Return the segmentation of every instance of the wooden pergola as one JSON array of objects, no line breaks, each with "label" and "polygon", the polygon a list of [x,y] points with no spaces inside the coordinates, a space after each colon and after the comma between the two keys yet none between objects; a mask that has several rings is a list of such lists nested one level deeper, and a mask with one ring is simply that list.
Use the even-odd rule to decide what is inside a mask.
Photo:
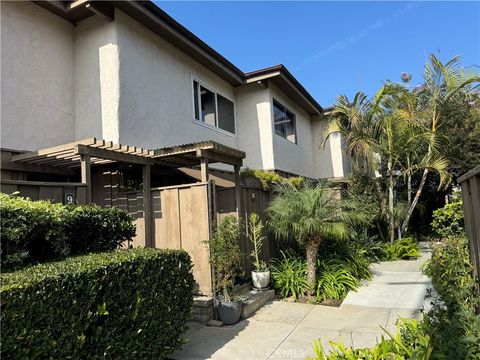
[{"label": "wooden pergola", "polygon": [[200,165],[201,171],[201,181],[206,183],[209,179],[209,163],[221,163],[232,165],[234,170],[234,179],[236,191],[237,213],[240,214],[240,193],[241,189],[240,170],[245,156],[245,152],[229,147],[213,141],[206,141],[152,150],[134,146],[116,144],[110,141],[100,140],[93,138],[86,139],[35,151],[12,156],[12,161],[19,164],[47,166],[54,168],[80,168],[81,181],[86,187],[86,203],[92,203],[92,191],[91,166],[118,162],[138,165],[142,165],[143,189],[143,202],[145,226],[145,234],[146,244],[152,244],[152,221],[151,188],[151,165],[159,165],[173,167],[180,167]]}]

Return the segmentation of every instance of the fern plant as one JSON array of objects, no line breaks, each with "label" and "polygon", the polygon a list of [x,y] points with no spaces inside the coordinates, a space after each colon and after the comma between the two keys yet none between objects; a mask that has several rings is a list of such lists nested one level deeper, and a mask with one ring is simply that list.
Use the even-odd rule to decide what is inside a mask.
[{"label": "fern plant", "polygon": [[421,256],[421,254],[417,245],[411,237],[407,237],[392,243],[386,244],[386,259],[390,261],[399,260],[406,260],[414,258],[417,258]]}]

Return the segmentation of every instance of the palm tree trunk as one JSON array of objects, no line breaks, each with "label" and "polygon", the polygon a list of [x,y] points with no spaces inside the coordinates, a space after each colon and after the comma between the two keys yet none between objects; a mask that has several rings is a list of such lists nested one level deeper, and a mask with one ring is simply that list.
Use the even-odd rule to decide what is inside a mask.
[{"label": "palm tree trunk", "polygon": [[405,219],[402,225],[402,230],[404,234],[407,231],[410,218],[418,202],[420,196],[423,190],[428,175],[429,169],[425,167],[424,173],[423,173],[419,187],[416,193],[412,203],[411,203]]},{"label": "palm tree trunk", "polygon": [[409,173],[407,177],[407,202],[409,207],[411,204],[412,199],[411,198],[412,185],[411,182],[411,174]]},{"label": "palm tree trunk", "polygon": [[314,287],[316,280],[316,264],[318,255],[318,251],[321,241],[320,236],[316,236],[308,240],[306,244],[306,249],[307,271],[307,280],[309,287],[308,291],[308,295],[312,296],[314,293]]},{"label": "palm tree trunk", "polygon": [[394,207],[394,198],[393,179],[393,175],[392,162],[389,158],[389,160],[387,165],[389,178],[388,182],[389,202],[389,232],[390,242],[394,243],[395,235],[395,230]]}]

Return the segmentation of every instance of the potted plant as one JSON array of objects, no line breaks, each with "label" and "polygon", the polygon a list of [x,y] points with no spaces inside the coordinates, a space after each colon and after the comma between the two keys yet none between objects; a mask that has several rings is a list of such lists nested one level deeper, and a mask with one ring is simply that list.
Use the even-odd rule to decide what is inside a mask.
[{"label": "potted plant", "polygon": [[213,268],[215,289],[217,293],[217,311],[220,320],[227,324],[233,324],[239,321],[242,308],[242,302],[234,295],[233,290],[235,277],[242,275],[242,256],[239,243],[240,237],[240,226],[237,218],[233,216],[226,216],[223,220],[216,228],[210,240],[207,242],[210,250],[210,260]]},{"label": "potted plant", "polygon": [[267,288],[270,282],[270,272],[267,265],[265,261],[260,260],[260,255],[262,250],[263,242],[266,238],[263,233],[264,224],[256,213],[251,213],[248,219],[248,235],[251,242],[252,242],[253,248],[251,255],[252,259],[252,264],[254,268],[251,273],[253,286],[255,289],[259,290]]}]

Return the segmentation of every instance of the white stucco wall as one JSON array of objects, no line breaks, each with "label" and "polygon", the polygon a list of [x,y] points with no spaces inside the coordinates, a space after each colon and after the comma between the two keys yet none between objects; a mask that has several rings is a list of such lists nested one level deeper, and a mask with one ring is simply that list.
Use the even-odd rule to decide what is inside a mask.
[{"label": "white stucco wall", "polygon": [[75,30],[75,138],[80,139],[92,137],[118,142],[119,140],[118,114],[120,97],[119,68],[120,64],[117,40],[117,27],[115,22],[110,22],[99,16],[92,16],[78,23]]},{"label": "white stucco wall", "polygon": [[192,75],[204,82],[230,100],[235,99],[233,87],[213,73],[180,51],[121,12],[116,10],[115,23],[117,27],[118,47],[120,59],[120,77],[119,142],[151,148],[156,148],[206,140],[213,140],[237,148],[237,135],[223,133],[217,129],[193,121]]},{"label": "white stucco wall", "polygon": [[57,16],[30,2],[1,2],[1,146],[7,148],[32,150],[68,142],[74,141],[74,85],[73,70],[74,62],[73,25]]}]

